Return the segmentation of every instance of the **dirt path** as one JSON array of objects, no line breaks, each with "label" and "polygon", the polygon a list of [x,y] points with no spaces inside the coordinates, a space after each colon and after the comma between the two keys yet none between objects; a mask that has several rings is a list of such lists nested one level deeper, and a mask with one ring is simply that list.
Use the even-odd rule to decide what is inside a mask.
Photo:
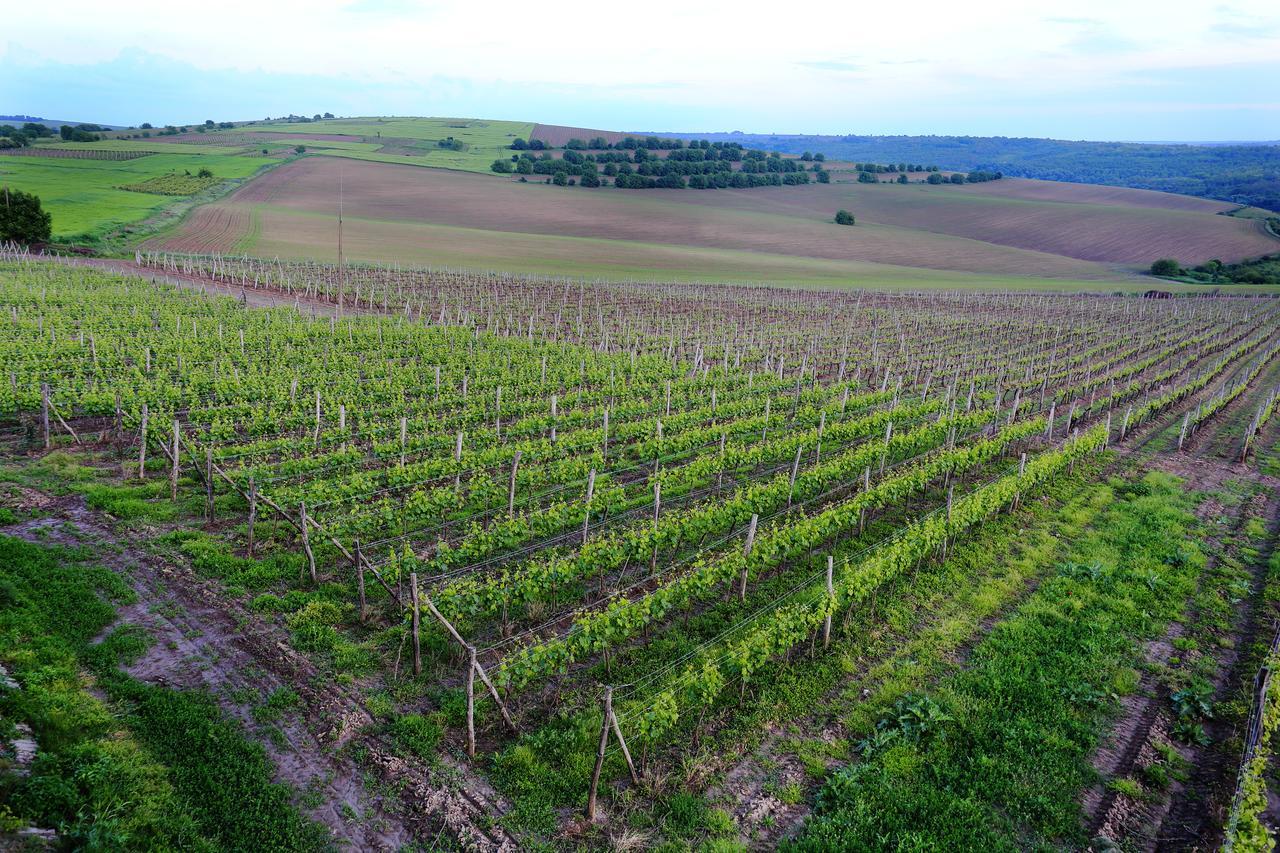
[{"label": "dirt path", "polygon": [[[1105,780],[1128,777],[1140,778],[1143,770],[1159,760],[1159,750],[1171,747],[1193,768],[1190,780],[1172,783],[1169,794],[1144,803],[1099,785],[1086,793],[1082,806],[1092,835],[1105,837],[1133,849],[1200,849],[1220,827],[1224,791],[1233,781],[1230,751],[1221,748],[1231,737],[1230,725],[1213,719],[1204,724],[1212,743],[1205,747],[1175,743],[1168,734],[1174,722],[1166,689],[1154,675],[1175,653],[1174,642],[1185,634],[1185,625],[1173,622],[1163,637],[1145,647],[1146,666],[1138,689],[1123,700],[1122,711],[1106,744],[1094,755],[1093,764]],[[1210,533],[1207,540],[1211,557],[1204,573],[1207,581],[1221,559],[1237,559],[1242,528],[1249,517],[1266,519],[1271,539],[1280,528],[1280,480],[1237,462],[1240,443],[1259,399],[1280,368],[1279,360],[1268,366],[1247,391],[1207,422],[1183,448],[1146,456],[1143,465],[1182,477],[1189,489],[1209,493],[1221,491],[1233,482],[1243,481],[1264,487],[1251,503],[1229,508],[1210,496],[1196,511]],[[1215,703],[1228,699],[1240,681],[1241,653],[1260,628],[1260,601],[1256,595],[1243,597],[1233,610],[1230,633],[1216,653],[1217,670],[1212,682]],[[1172,424],[1143,437],[1139,446],[1158,445],[1157,436],[1176,434],[1183,412],[1195,408],[1190,400],[1174,414]],[[1265,557],[1249,561],[1255,594],[1261,588]],[[1214,390],[1208,390],[1196,399],[1208,399]]]},{"label": "dirt path", "polygon": [[[308,815],[327,826],[341,845],[360,850],[397,850],[416,841],[430,845],[444,833],[473,850],[513,850],[514,842],[499,828],[488,828],[492,818],[505,810],[487,785],[446,756],[440,774],[399,757],[376,732],[374,721],[358,695],[321,676],[309,660],[292,650],[283,631],[222,597],[214,585],[181,566],[162,564],[139,543],[121,538],[99,514],[87,509],[81,497],[51,499],[33,493],[43,517],[0,529],[1,533],[38,543],[94,546],[97,560],[130,581],[139,601],[121,608],[117,624],[139,624],[154,640],[147,653],[126,671],[145,682],[185,689],[208,689],[226,712],[240,720],[251,735],[258,728],[251,711],[276,689],[291,688],[301,699],[301,708],[275,723],[283,737],[261,738],[281,780],[322,800]],[[395,793],[371,793],[363,784],[367,770],[386,785],[378,789]],[[358,743],[367,757],[362,768],[343,747]]]}]

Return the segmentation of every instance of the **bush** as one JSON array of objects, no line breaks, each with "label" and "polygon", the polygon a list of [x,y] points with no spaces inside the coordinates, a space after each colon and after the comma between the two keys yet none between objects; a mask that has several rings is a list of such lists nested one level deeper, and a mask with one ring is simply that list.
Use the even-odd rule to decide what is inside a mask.
[{"label": "bush", "polygon": [[836,224],[852,226],[856,224],[854,215],[848,210],[840,209],[836,214],[834,220]]},{"label": "bush", "polygon": [[1170,258],[1161,258],[1152,263],[1150,269],[1151,274],[1157,276],[1176,276],[1181,274],[1183,270],[1180,264],[1176,259]]},{"label": "bush", "polygon": [[24,244],[47,242],[51,236],[51,214],[43,210],[39,196],[4,187],[3,192],[3,202],[0,206],[0,242],[12,241]]}]

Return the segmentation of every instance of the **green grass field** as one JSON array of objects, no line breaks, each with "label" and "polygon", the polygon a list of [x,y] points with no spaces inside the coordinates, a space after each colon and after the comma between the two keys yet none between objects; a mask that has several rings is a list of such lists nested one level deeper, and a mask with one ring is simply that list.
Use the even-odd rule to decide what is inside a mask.
[{"label": "green grass field", "polygon": [[[371,161],[426,166],[487,173],[493,160],[510,155],[509,145],[516,137],[528,139],[533,131],[533,123],[450,118],[369,118],[334,119],[308,123],[264,122],[216,132],[230,134],[250,132],[287,134],[321,154]],[[437,142],[451,137],[465,146],[461,152],[440,147]],[[312,136],[350,135],[351,141],[306,139]]]},{"label": "green grass field", "polygon": [[[266,166],[278,162],[278,158],[244,156],[209,145],[196,153],[155,154],[125,161],[0,156],[0,184],[36,194],[41,198],[44,208],[53,215],[53,239],[95,243],[112,231],[141,221],[165,207],[174,204],[175,197],[124,190],[119,188],[171,174],[195,173],[206,167],[217,177],[226,180],[244,180]],[[118,143],[106,141],[81,147],[107,146],[118,147]],[[200,146],[182,146],[190,150]]]}]

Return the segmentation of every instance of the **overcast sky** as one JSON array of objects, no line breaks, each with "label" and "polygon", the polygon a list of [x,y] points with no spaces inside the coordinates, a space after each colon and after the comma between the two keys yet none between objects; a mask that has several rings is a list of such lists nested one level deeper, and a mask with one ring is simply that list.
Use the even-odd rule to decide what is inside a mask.
[{"label": "overcast sky", "polygon": [[0,32],[0,113],[123,124],[180,123],[331,111],[340,115],[435,115],[514,119],[622,130],[972,134],[1118,140],[1280,140],[1280,3],[1275,0],[1074,0],[976,0],[972,2],[857,3],[846,0],[787,4],[694,0],[520,3],[441,0],[226,0],[200,4],[155,0],[58,0],[7,4]]}]

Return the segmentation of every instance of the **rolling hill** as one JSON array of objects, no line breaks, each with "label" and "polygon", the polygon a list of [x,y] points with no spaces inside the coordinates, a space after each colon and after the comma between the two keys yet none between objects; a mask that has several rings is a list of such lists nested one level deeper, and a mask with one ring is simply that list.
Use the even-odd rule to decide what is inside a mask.
[{"label": "rolling hill", "polygon": [[[175,230],[147,243],[150,248],[187,251],[238,251],[271,257],[336,257],[338,186],[342,185],[346,255],[352,260],[393,261],[611,277],[811,281],[918,280],[941,283],[1018,278],[1117,282],[1159,257],[1173,255],[1188,263],[1215,257],[1230,260],[1274,251],[1278,244],[1257,221],[1217,215],[1229,205],[1162,193],[1014,179],[975,185],[867,184],[838,180],[834,184],[718,191],[585,189],[521,182],[500,176],[306,156],[276,168],[216,204],[199,209]],[[850,229],[830,223],[836,208],[854,210],[860,224]]]}]

